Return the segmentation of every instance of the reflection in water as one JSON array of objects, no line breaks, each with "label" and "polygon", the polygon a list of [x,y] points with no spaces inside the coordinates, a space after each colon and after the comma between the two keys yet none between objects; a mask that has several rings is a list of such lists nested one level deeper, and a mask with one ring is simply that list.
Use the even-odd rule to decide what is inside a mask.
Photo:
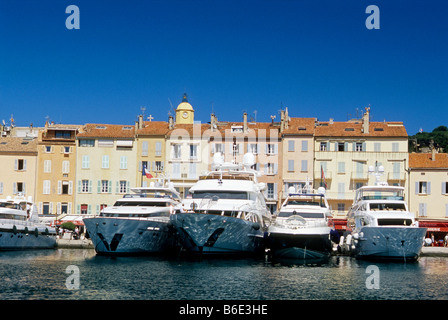
[{"label": "reflection in water", "polygon": [[[93,250],[69,249],[39,251],[11,252],[0,252],[0,273],[2,277],[0,284],[0,299],[40,299],[87,300],[91,299],[124,300],[154,299],[159,300],[248,300],[293,300],[312,299],[335,300],[375,300],[379,299],[402,300],[425,299],[448,299],[446,273],[448,266],[448,258],[423,257],[416,263],[369,262],[341,256],[334,256],[325,261],[272,261],[268,259],[211,259],[195,260],[155,257],[109,257],[97,256]],[[70,274],[65,271],[71,264],[79,268],[79,290],[69,290],[66,285],[66,281]],[[369,280],[370,272],[366,272],[371,265],[375,265],[378,272],[379,289],[369,289],[366,284]]]}]

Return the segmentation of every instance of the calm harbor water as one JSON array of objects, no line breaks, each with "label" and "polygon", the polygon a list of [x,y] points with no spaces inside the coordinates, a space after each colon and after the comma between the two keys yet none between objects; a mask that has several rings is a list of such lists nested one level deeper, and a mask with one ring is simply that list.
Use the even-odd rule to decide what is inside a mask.
[{"label": "calm harbor water", "polygon": [[59,249],[46,251],[0,252],[0,300],[222,300],[393,300],[429,300],[448,299],[448,258],[438,257],[421,257],[419,261],[411,263],[377,262],[362,261],[347,257],[332,257],[323,263],[283,262],[273,262],[261,259],[210,259],[196,260],[180,258],[142,257],[109,257],[97,256],[93,250],[85,249]]}]

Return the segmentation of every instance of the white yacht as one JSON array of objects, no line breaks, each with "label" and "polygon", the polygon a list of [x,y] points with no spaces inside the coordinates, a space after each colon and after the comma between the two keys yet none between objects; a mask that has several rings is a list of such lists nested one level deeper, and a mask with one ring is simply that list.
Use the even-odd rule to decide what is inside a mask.
[{"label": "white yacht", "polygon": [[369,167],[369,172],[375,174],[376,178],[375,186],[363,186],[356,191],[354,202],[348,213],[347,220],[347,233],[340,243],[345,243],[344,246],[346,251],[359,258],[378,258],[406,260],[417,260],[421,252],[426,232],[426,228],[419,228],[418,223],[415,219],[414,214],[408,210],[407,204],[404,198],[404,187],[398,186],[390,186],[385,182],[381,182],[379,178],[384,172],[383,167],[379,167],[379,172],[373,173],[373,167]]},{"label": "white yacht", "polygon": [[243,165],[231,163],[224,163],[220,152],[214,155],[213,171],[201,176],[196,184],[190,188],[191,195],[182,201],[182,206],[171,218],[172,223],[176,227],[183,250],[190,254],[211,255],[219,255],[251,253],[264,253],[264,234],[271,219],[271,214],[268,208],[262,191],[266,188],[265,183],[258,183],[259,172],[249,168],[254,164],[254,156],[250,153],[244,155]]},{"label": "white yacht", "polygon": [[56,233],[55,229],[51,227],[39,222],[38,211],[36,206],[32,201],[32,197],[25,198],[22,194],[15,197],[9,197],[0,200],[0,250],[50,249],[56,248]]},{"label": "white yacht", "polygon": [[309,260],[326,258],[330,256],[332,250],[331,235],[332,230],[331,211],[325,196],[325,189],[322,187],[318,188],[317,192],[306,188],[297,193],[293,186],[288,191],[288,196],[281,206],[280,211],[274,216],[273,223],[268,227],[267,245],[273,258],[300,259]]},{"label": "white yacht", "polygon": [[174,212],[174,207],[180,204],[181,200],[179,193],[175,190],[173,186],[153,186],[145,187],[131,188],[132,194],[127,194],[122,198],[117,200],[113,206],[104,208],[98,217],[91,217],[83,219],[86,228],[97,254],[104,255],[121,255],[142,254],[165,253],[174,248],[175,241],[169,219],[170,213]]}]

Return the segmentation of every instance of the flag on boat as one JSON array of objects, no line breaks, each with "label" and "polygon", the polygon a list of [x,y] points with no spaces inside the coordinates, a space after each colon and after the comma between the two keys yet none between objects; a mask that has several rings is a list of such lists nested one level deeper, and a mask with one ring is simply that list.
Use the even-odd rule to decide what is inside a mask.
[{"label": "flag on boat", "polygon": [[143,164],[142,171],[142,175],[146,176],[149,179],[153,178],[153,177],[147,169],[145,164]]},{"label": "flag on boat", "polygon": [[321,185],[324,185],[325,187],[325,189],[327,189],[327,185],[325,177],[324,172],[322,165],[321,166]]}]

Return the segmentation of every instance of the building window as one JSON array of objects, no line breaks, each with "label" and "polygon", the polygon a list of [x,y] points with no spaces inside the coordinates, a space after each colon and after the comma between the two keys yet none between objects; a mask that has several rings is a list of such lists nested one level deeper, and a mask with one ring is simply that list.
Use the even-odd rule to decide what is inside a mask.
[{"label": "building window", "polygon": [[81,183],[81,192],[84,193],[89,193],[91,188],[91,182],[88,180],[82,180]]},{"label": "building window", "polygon": [[50,182],[51,184],[50,180],[44,180],[43,183],[43,194],[50,194],[51,187]]},{"label": "building window", "polygon": [[90,157],[87,155],[83,155],[82,158],[82,168],[84,169],[88,169],[90,165]]},{"label": "building window", "polygon": [[361,143],[357,142],[356,144],[355,142],[355,150],[353,151],[364,151],[363,148],[363,143]]},{"label": "building window", "polygon": [[307,172],[308,170],[308,160],[301,160],[301,171],[303,172]]},{"label": "building window", "polygon": [[337,204],[338,208],[338,212],[340,213],[344,213],[345,211],[345,204],[343,203],[339,203]]},{"label": "building window", "polygon": [[109,156],[107,155],[103,155],[102,158],[102,163],[101,168],[108,169],[109,167]]},{"label": "building window", "polygon": [[418,215],[421,217],[426,217],[427,215],[427,204],[425,203],[419,203],[419,210]]},{"label": "building window", "polygon": [[442,182],[441,188],[442,190],[442,194],[446,194],[444,195],[448,194],[448,182]]},{"label": "building window", "polygon": [[300,150],[304,152],[308,151],[308,142],[307,140],[303,140],[302,143],[302,150]]},{"label": "building window", "polygon": [[294,170],[294,160],[288,160],[288,171],[293,172]]},{"label": "building window", "polygon": [[248,152],[253,153],[254,155],[258,154],[258,145],[256,144],[250,143],[252,144],[249,144],[248,148]]},{"label": "building window", "polygon": [[47,153],[51,153],[52,149],[52,147],[50,146],[46,146],[44,147],[45,149],[46,154]]},{"label": "building window", "polygon": [[24,159],[16,159],[15,162],[15,170],[18,171],[25,171],[27,166],[27,161]]},{"label": "building window", "polygon": [[190,144],[190,160],[196,160],[197,158],[197,147],[199,147],[195,144]]},{"label": "building window", "polygon": [[109,193],[110,191],[110,181],[106,180],[101,180],[100,183],[100,189],[101,187],[100,192],[103,193]]},{"label": "building window", "polygon": [[173,144],[173,159],[181,159],[181,144]]},{"label": "building window", "polygon": [[266,147],[266,154],[271,155],[273,155],[277,154],[276,149],[276,145],[274,144],[267,144]]},{"label": "building window", "polygon": [[345,162],[338,162],[338,173],[342,174],[345,173]]},{"label": "building window", "polygon": [[81,204],[80,207],[80,213],[83,214],[87,214],[88,212],[88,205],[86,204]]},{"label": "building window", "polygon": [[320,142],[320,149],[318,150],[323,151],[329,151],[328,143],[326,142]]},{"label": "building window", "polygon": [[142,156],[148,156],[148,141],[143,141],[142,144]]},{"label": "building window", "polygon": [[347,151],[346,148],[345,143],[343,142],[338,142],[337,144],[336,142],[337,151]]},{"label": "building window", "polygon": [[159,140],[157,143],[156,141],[155,150],[155,156],[161,156],[162,154],[162,144]]},{"label": "building window", "polygon": [[13,192],[14,194],[21,193],[25,193],[25,183],[23,182],[14,182],[13,185]]},{"label": "building window", "polygon": [[224,144],[221,143],[217,143],[213,145],[213,153],[219,153],[224,154],[225,150]]},{"label": "building window", "polygon": [[66,160],[62,162],[62,173],[64,174],[68,174],[70,170],[70,161]]},{"label": "building window", "polygon": [[277,184],[275,183],[267,183],[266,198],[270,200],[276,200],[277,198]]},{"label": "building window", "polygon": [[50,210],[50,203],[46,202],[44,202],[42,206],[42,213],[43,215],[47,215],[51,213]]},{"label": "building window", "polygon": [[127,166],[127,156],[121,156],[120,159],[120,169],[125,169],[129,168]]},{"label": "building window", "polygon": [[289,140],[288,143],[288,151],[292,152],[295,151],[295,141],[291,140]]},{"label": "building window", "polygon": [[392,152],[399,152],[399,143],[392,143]]},{"label": "building window", "polygon": [[418,181],[420,182],[416,182],[415,187],[415,193],[418,194],[428,194],[428,196],[431,192],[431,183],[426,181]]},{"label": "building window", "polygon": [[70,139],[71,137],[71,131],[67,131],[60,130],[56,131],[55,132],[55,138],[60,139]]},{"label": "building window", "polygon": [[127,181],[122,180],[120,181],[119,182],[119,193],[125,193],[127,192],[127,188],[128,184]]},{"label": "building window", "polygon": [[94,147],[95,145],[95,140],[91,139],[83,139],[79,140],[79,146],[82,147]]},{"label": "building window", "polygon": [[51,160],[44,160],[44,172],[47,173],[51,173]]}]

